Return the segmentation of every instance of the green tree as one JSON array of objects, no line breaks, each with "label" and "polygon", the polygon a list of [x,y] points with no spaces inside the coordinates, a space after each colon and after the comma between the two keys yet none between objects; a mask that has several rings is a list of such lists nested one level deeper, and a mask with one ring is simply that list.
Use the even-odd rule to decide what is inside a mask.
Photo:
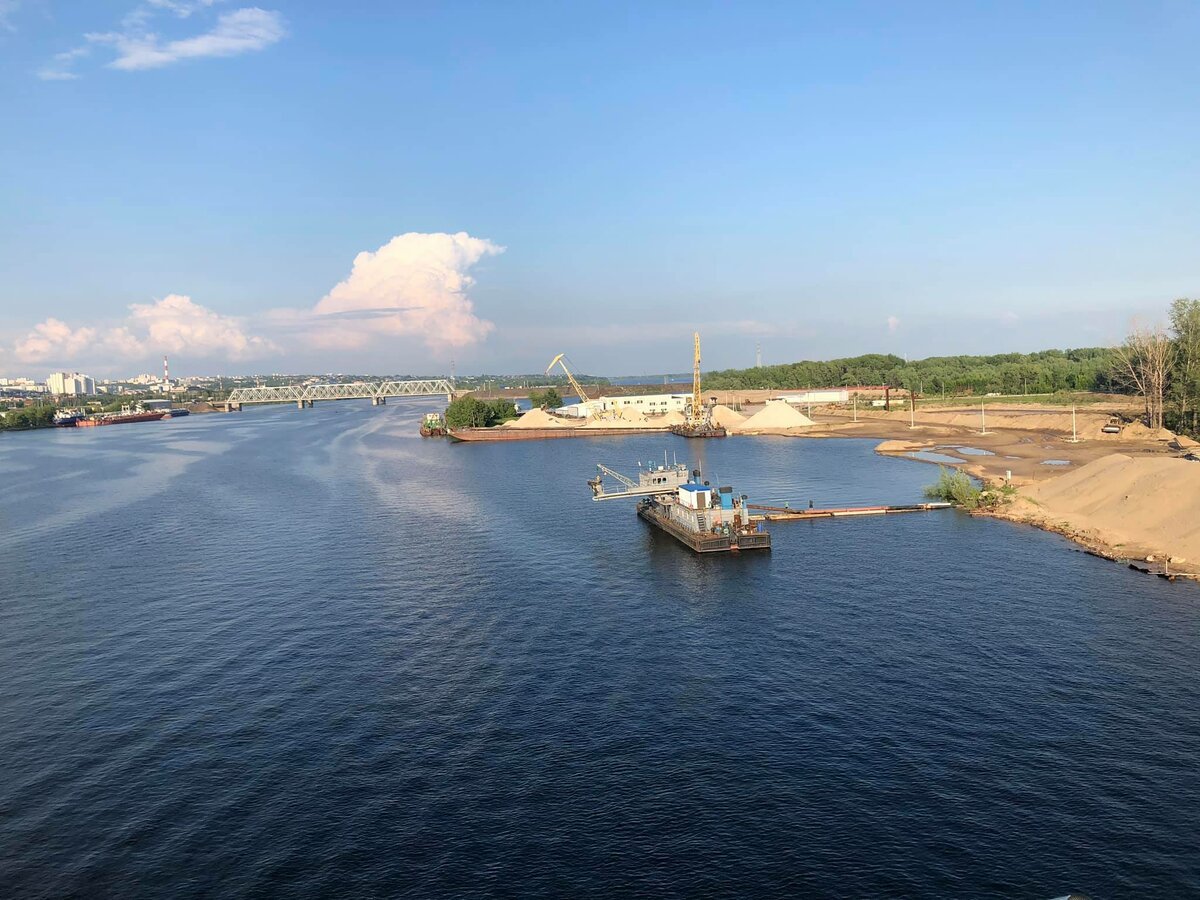
[{"label": "green tree", "polygon": [[531,404],[534,408],[542,408],[557,409],[563,405],[562,397],[554,387],[550,387],[543,391],[531,391],[529,397]]},{"label": "green tree", "polygon": [[450,428],[479,427],[490,427],[517,416],[516,408],[511,401],[503,400],[482,401],[469,395],[451,402],[446,411],[446,422]]},{"label": "green tree", "polygon": [[493,426],[508,420],[516,418],[518,415],[515,405],[512,401],[500,399],[490,401],[486,404],[487,408],[487,426]]},{"label": "green tree", "polygon": [[488,405],[472,396],[465,396],[452,401],[446,411],[446,421],[448,426],[452,428],[475,427],[485,427],[488,423]]},{"label": "green tree", "polygon": [[1178,418],[1171,423],[1178,429],[1188,431],[1193,434],[1200,433],[1200,300],[1180,298],[1172,303],[1169,313],[1174,360],[1172,384],[1170,390],[1171,397],[1178,409]]}]

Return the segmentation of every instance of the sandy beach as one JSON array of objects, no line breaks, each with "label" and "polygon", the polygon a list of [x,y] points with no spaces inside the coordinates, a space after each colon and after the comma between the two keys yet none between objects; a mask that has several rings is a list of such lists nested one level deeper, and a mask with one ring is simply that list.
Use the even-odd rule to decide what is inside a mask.
[{"label": "sandy beach", "polygon": [[1099,431],[1109,418],[1108,409],[1077,413],[1073,440],[1070,412],[1054,407],[987,412],[988,434],[980,434],[977,410],[973,418],[961,411],[918,413],[915,429],[894,414],[851,425],[831,420],[811,435],[881,437],[877,452],[955,466],[991,485],[1009,483],[1018,489],[1013,502],[979,513],[1039,527],[1067,536],[1092,552],[1110,559],[1143,563],[1152,571],[1200,578],[1200,463],[1185,457],[1197,444],[1166,431],[1152,432],[1139,423],[1126,424],[1118,436]]}]

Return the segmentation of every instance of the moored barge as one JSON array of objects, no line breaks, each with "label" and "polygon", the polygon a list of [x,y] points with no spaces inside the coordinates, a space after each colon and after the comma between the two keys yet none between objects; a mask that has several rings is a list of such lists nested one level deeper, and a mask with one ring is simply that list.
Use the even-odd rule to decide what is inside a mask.
[{"label": "moored barge", "polygon": [[[771,536],[760,519],[753,516],[746,495],[735,495],[731,486],[713,488],[707,482],[700,483],[700,470],[689,471],[688,466],[678,463],[668,466],[664,458],[664,465],[639,469],[637,482],[603,465],[598,465],[598,476],[588,481],[595,501],[638,497],[637,516],[688,546],[696,553],[737,552],[744,550],[771,550]],[[619,482],[623,489],[614,492],[606,491],[603,479],[606,475]]]},{"label": "moored barge", "polygon": [[667,427],[653,428],[599,428],[576,426],[564,426],[548,428],[478,427],[453,428],[448,430],[447,435],[451,440],[460,442],[534,440],[568,438],[608,437],[622,435],[642,435],[650,433],[663,433],[667,431]]},{"label": "moored barge", "polygon": [[651,496],[639,502],[637,512],[639,517],[664,531],[697,553],[724,552],[738,552],[746,550],[771,550],[771,536],[761,523],[752,521],[745,497],[734,496],[731,486],[715,488],[703,484],[689,483],[678,487],[676,494]]}]

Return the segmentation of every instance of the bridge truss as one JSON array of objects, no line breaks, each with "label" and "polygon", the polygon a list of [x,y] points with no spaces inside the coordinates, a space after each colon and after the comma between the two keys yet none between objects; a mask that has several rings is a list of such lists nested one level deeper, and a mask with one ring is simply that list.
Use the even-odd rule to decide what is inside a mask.
[{"label": "bridge truss", "polygon": [[453,398],[454,386],[446,378],[409,381],[396,381],[300,384],[266,387],[239,388],[232,390],[225,402],[228,409],[239,409],[244,404],[295,402],[301,408],[311,405],[318,400],[370,399],[373,405],[381,405],[390,397],[416,397],[445,395],[448,401]]}]

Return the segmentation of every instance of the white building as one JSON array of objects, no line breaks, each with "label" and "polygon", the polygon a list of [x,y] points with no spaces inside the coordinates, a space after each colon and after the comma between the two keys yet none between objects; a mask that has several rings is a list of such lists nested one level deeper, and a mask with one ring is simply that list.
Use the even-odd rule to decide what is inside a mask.
[{"label": "white building", "polygon": [[46,383],[48,392],[57,395],[96,395],[95,381],[92,377],[77,373],[56,372],[48,376]]},{"label": "white building", "polygon": [[779,396],[771,399],[781,399],[792,404],[807,404],[844,403],[850,400],[850,391],[846,388],[817,388],[793,392],[781,392]]},{"label": "white building", "polygon": [[36,382],[31,379],[24,377],[16,378],[0,378],[0,389],[30,393],[45,392],[46,386],[42,383]]},{"label": "white building", "polygon": [[581,417],[593,416],[631,411],[644,415],[663,414],[673,411],[684,412],[691,398],[691,394],[659,394],[657,395],[636,395],[609,397],[603,396],[585,403],[578,403],[562,408],[564,413]]}]

